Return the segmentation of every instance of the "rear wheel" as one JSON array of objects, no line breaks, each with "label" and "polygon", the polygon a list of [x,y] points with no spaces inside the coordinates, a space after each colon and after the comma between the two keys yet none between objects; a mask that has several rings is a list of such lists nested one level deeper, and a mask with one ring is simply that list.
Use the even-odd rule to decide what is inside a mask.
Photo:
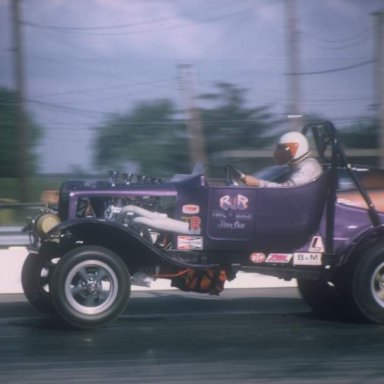
[{"label": "rear wheel", "polygon": [[355,317],[355,311],[347,288],[347,284],[344,284],[341,277],[337,278],[334,277],[332,280],[318,279],[320,280],[297,279],[299,291],[305,302],[317,316],[332,318],[338,318],[351,319]]},{"label": "rear wheel", "polygon": [[352,293],[354,301],[362,316],[368,320],[377,323],[384,323],[384,244],[379,244],[370,248],[364,253],[354,269],[352,284]]},{"label": "rear wheel", "polygon": [[60,316],[69,324],[76,327],[87,328],[100,326],[115,319],[125,308],[130,295],[130,277],[128,269],[120,257],[111,251],[102,247],[94,246],[84,246],[70,251],[62,257],[54,273],[51,284],[53,302]]}]

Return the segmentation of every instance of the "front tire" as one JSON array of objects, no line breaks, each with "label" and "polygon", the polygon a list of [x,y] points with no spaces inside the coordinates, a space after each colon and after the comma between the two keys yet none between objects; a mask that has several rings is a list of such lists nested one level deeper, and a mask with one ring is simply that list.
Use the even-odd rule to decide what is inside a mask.
[{"label": "front tire", "polygon": [[352,284],[352,292],[354,301],[361,314],[365,319],[375,323],[384,323],[384,244],[379,244],[370,248],[364,253],[354,269]]},{"label": "front tire", "polygon": [[49,284],[52,273],[57,261],[57,257],[53,256],[30,253],[25,260],[21,272],[21,281],[24,294],[29,302],[37,309],[42,312],[49,314],[55,313],[55,309],[51,300]]},{"label": "front tire", "polygon": [[130,294],[130,277],[128,269],[120,257],[113,252],[105,248],[97,246],[83,246],[70,251],[63,256],[56,268],[51,283],[52,299],[57,311],[64,321],[73,326],[81,328],[89,328],[101,326],[115,319],[126,307]]}]

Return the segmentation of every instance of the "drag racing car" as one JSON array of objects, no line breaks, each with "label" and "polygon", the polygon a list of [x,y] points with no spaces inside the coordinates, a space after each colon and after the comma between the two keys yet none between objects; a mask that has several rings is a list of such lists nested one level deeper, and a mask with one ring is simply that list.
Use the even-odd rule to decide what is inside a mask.
[{"label": "drag racing car", "polygon": [[[191,174],[178,174],[167,180],[114,172],[105,180],[68,180],[61,185],[58,206],[48,206],[31,219],[26,227],[32,241],[22,271],[22,283],[25,294],[30,303],[43,312],[56,314],[71,326],[83,328],[99,327],[115,319],[127,307],[132,285],[144,278],[169,279],[172,285],[182,290],[218,295],[224,288],[226,281],[234,279],[239,271],[255,272],[288,280],[296,279],[303,299],[317,314],[328,315],[341,313],[347,318],[357,318],[378,323],[384,323],[384,213],[377,210],[370,196],[371,191],[379,199],[383,199],[384,174],[383,170],[352,166],[348,161],[332,122],[321,122],[308,125],[302,130],[312,141],[324,171],[318,178],[299,186],[275,188],[253,188],[241,184],[242,172],[229,165],[224,167],[222,179],[209,179],[201,167],[196,166]],[[364,204],[357,206],[349,198],[352,192],[360,197]],[[374,186],[366,188],[363,181],[371,179],[372,174],[375,178]],[[342,179],[348,190],[339,187]]]}]

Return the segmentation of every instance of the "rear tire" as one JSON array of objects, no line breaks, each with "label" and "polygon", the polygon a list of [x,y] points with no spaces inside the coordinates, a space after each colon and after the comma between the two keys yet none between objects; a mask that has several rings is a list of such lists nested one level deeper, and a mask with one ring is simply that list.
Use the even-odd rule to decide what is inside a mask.
[{"label": "rear tire", "polygon": [[370,248],[364,253],[354,269],[352,284],[352,291],[353,299],[357,307],[361,314],[365,319],[375,323],[384,323],[384,244],[378,244]]},{"label": "rear tire", "polygon": [[83,246],[70,251],[63,256],[56,268],[51,283],[51,293],[53,302],[59,315],[70,325],[81,328],[99,327],[115,319],[126,307],[130,294],[130,275],[127,267],[120,257],[113,252],[105,248],[97,246]]},{"label": "rear tire", "polygon": [[347,282],[344,284],[341,278],[335,278],[331,281],[323,279],[316,280],[302,279],[297,279],[299,292],[306,303],[312,310],[315,315],[321,317],[348,320],[353,320],[356,316],[354,307],[352,304],[348,288],[347,287]]}]

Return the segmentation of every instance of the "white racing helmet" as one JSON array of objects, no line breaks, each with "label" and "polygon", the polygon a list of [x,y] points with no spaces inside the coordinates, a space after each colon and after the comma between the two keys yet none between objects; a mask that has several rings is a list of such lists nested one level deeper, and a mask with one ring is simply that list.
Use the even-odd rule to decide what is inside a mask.
[{"label": "white racing helmet", "polygon": [[293,131],[285,134],[281,136],[277,145],[274,155],[279,165],[280,164],[287,164],[293,161],[298,160],[304,156],[309,152],[309,146],[307,138],[300,132]]}]

